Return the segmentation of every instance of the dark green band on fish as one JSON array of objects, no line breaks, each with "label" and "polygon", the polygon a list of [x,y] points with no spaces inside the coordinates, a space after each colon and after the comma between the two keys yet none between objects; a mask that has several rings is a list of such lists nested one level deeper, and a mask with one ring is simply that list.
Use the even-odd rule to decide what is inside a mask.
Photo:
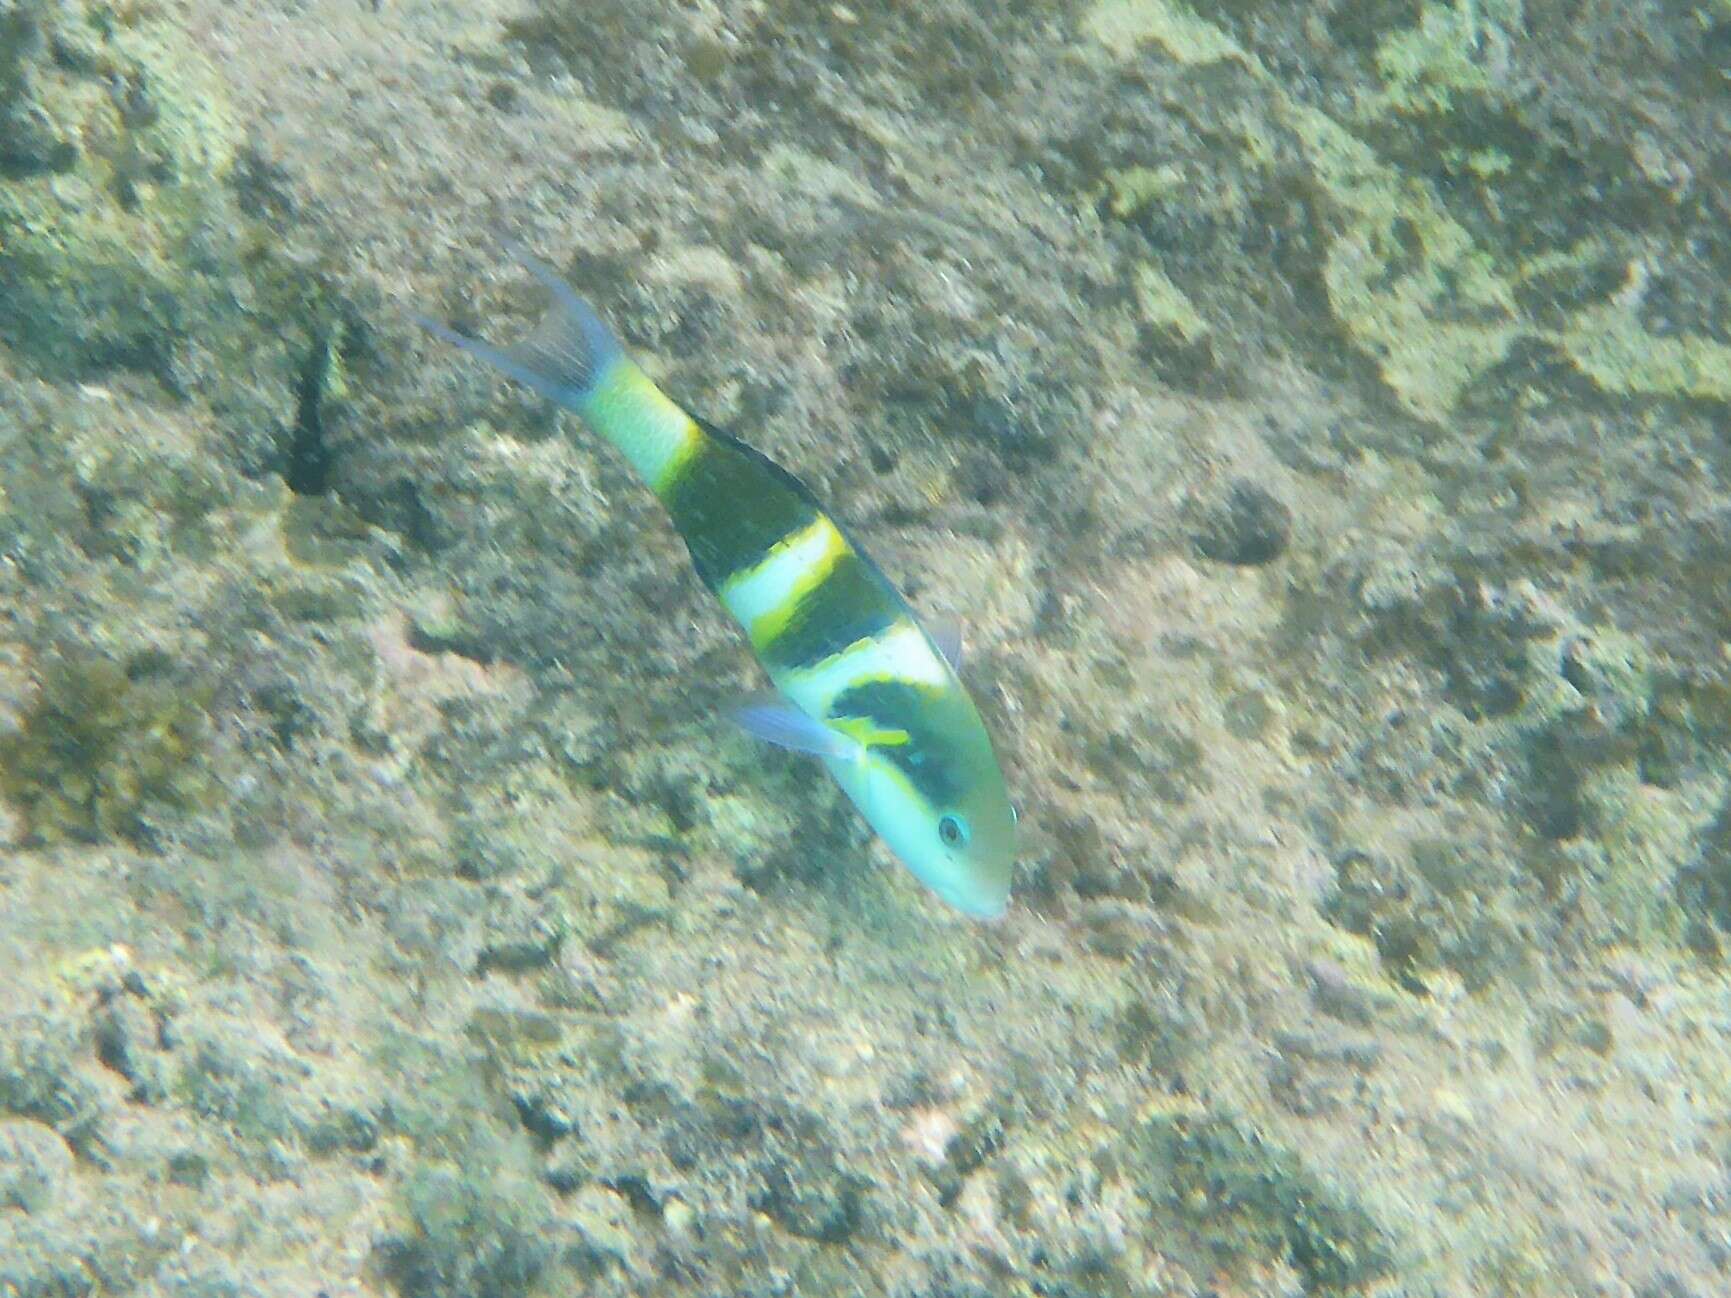
[{"label": "dark green band on fish", "polygon": [[905,730],[907,742],[883,746],[878,751],[938,808],[958,805],[967,779],[956,758],[955,747],[944,725],[945,712],[929,687],[892,680],[874,680],[844,691],[834,699],[830,711],[833,718],[856,718],[868,723],[871,730]]},{"label": "dark green band on fish", "polygon": [[783,620],[768,636],[753,643],[771,669],[789,670],[812,666],[882,631],[897,620],[900,609],[886,597],[884,585],[873,568],[850,550],[836,558],[825,577],[800,596]]},{"label": "dark green band on fish", "polygon": [[660,495],[686,543],[699,576],[712,591],[718,591],[728,578],[759,563],[777,543],[816,520],[819,510],[802,487],[757,452],[731,438],[705,428],[708,435],[661,485]]}]

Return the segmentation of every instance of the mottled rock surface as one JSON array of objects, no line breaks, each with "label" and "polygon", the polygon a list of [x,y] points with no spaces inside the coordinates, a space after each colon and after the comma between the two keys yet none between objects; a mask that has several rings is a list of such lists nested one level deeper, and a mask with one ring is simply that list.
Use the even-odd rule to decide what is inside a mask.
[{"label": "mottled rock surface", "polygon": [[[1165,0],[699,5],[609,0],[0,1],[0,1295],[1004,1295],[1715,1295],[1731,1289],[1731,586],[1731,7],[1482,0],[1195,6]],[[813,766],[730,735],[721,711],[760,677],[646,491],[573,423],[417,331],[415,309],[506,339],[534,320],[544,295],[499,246],[504,229],[556,264],[605,310],[665,387],[808,480],[926,612],[970,625],[967,677],[999,741],[1026,828],[1011,914],[986,927],[953,916],[902,873]]]}]

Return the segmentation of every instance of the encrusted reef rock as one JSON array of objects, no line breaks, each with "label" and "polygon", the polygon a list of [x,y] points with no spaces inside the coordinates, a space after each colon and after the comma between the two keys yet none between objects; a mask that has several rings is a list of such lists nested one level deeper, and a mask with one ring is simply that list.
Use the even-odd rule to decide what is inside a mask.
[{"label": "encrusted reef rock", "polygon": [[222,320],[220,268],[228,253],[227,189],[241,139],[215,68],[193,48],[189,35],[150,6],[74,0],[16,0],[0,11],[0,287],[7,299],[2,335],[11,345],[62,374],[79,374],[117,363],[166,364],[166,349],[191,335],[210,336]]},{"label": "encrusted reef rock", "polygon": [[[1171,0],[718,6],[560,0],[442,6],[180,0],[0,0],[0,1293],[59,1298],[138,1293],[525,1297],[556,1294],[1524,1295],[1725,1293],[1731,921],[1731,474],[1730,10],[1491,1],[1184,6]],[[1009,916],[976,926],[919,891],[807,761],[733,737],[720,714],[759,677],[647,493],[568,419],[417,331],[412,309],[503,341],[530,327],[546,296],[497,244],[502,227],[571,276],[670,391],[811,482],[925,612],[969,623],[965,673],[1004,755],[1025,834]]]}]

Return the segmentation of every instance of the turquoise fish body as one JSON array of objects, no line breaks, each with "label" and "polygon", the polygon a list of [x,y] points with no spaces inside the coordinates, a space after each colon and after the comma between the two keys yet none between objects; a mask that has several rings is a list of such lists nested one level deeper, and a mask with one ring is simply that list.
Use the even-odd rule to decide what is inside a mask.
[{"label": "turquoise fish body", "polygon": [[762,737],[816,754],[891,850],[936,894],[969,915],[986,918],[1002,914],[1008,899],[1017,820],[985,726],[953,668],[876,565],[830,518],[802,483],[751,447],[687,414],[630,359],[592,309],[544,267],[525,256],[525,263],[555,294],[554,308],[530,336],[511,348],[495,348],[423,319],[427,328],[584,417],[589,426],[616,446],[663,503],[684,540],[698,575],[745,632],[785,705],[744,710],[741,723]]}]

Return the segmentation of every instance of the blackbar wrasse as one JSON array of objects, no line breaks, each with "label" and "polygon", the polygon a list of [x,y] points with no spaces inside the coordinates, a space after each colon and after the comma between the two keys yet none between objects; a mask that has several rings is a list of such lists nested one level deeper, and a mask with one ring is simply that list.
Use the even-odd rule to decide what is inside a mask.
[{"label": "blackbar wrasse", "polygon": [[940,897],[971,916],[996,917],[1007,907],[1017,821],[985,727],[955,672],[957,652],[923,630],[908,605],[863,550],[825,513],[806,486],[762,454],[682,410],[630,359],[600,317],[548,268],[519,252],[519,257],[555,296],[551,310],[527,337],[511,347],[495,347],[423,318],[425,328],[581,416],[619,449],[661,500],[681,533],[699,577],[743,628],[778,692],[738,708],[735,720],[760,739],[820,756],[851,800],[900,859]]}]

